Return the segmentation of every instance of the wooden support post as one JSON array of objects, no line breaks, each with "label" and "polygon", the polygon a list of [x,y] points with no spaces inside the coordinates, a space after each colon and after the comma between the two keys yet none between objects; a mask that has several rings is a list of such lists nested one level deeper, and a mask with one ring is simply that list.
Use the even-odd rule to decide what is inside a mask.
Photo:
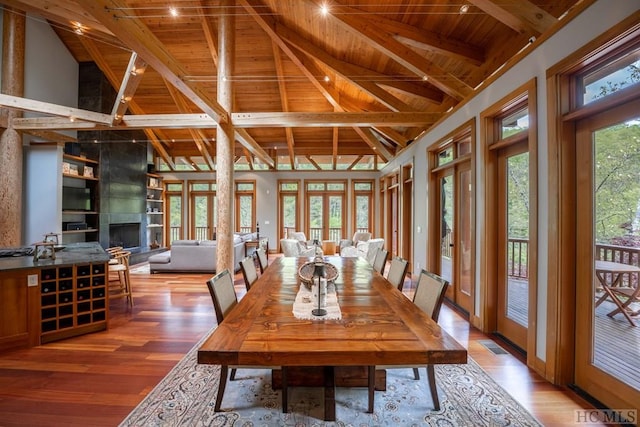
[{"label": "wooden support post", "polygon": [[[234,270],[233,232],[234,184],[234,163],[233,165],[235,132],[232,124],[228,121],[227,123],[218,123],[216,137],[216,156],[217,212],[217,255],[216,263],[218,271],[225,269]],[[235,3],[234,0],[225,0],[221,2],[223,8],[218,22],[219,44],[217,96],[218,102],[227,112],[231,112],[233,104],[233,88],[232,81],[235,49],[234,32],[235,21],[233,7]]]},{"label": "wooden support post", "polygon": [[[22,242],[22,204],[23,174],[23,151],[21,134],[14,130],[11,125],[12,119],[22,117],[22,112],[7,109],[3,109],[0,113],[1,117],[0,123],[6,122],[8,127],[0,130],[0,247],[20,246]],[[3,13],[2,75],[0,93],[18,96],[24,96],[25,38],[25,13],[5,6]]]}]

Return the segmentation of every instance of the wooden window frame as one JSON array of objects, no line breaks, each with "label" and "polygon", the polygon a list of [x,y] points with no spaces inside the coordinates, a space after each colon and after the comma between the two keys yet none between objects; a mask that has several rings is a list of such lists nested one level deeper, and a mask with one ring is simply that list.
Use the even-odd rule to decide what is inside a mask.
[{"label": "wooden window frame", "polygon": [[[480,114],[480,122],[483,151],[481,175],[485,190],[484,221],[481,238],[480,269],[481,283],[485,284],[479,289],[482,311],[479,315],[478,327],[486,333],[494,331],[497,324],[497,247],[498,219],[504,217],[504,213],[497,210],[497,192],[490,190],[497,187],[497,165],[499,148],[507,147],[526,140],[529,156],[529,195],[530,211],[529,216],[528,299],[527,366],[540,366],[543,362],[537,356],[537,314],[538,300],[537,296],[538,284],[538,192],[537,182],[538,174],[537,123],[537,80],[533,78],[514,90]],[[501,119],[511,111],[518,109],[523,102],[527,102],[529,115],[529,128],[522,132],[501,139]]]}]

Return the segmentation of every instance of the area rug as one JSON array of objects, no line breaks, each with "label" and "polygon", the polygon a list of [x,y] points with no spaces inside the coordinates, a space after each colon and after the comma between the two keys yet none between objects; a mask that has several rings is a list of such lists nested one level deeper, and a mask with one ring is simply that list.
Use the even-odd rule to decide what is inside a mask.
[{"label": "area rug", "polygon": [[215,365],[197,365],[197,344],[126,418],[119,426],[293,426],[297,427],[318,426],[456,426],[542,426],[535,418],[496,383],[470,357],[466,365],[437,365],[436,370],[441,406],[439,411],[433,410],[425,369],[421,369],[421,381],[414,380],[412,369],[395,369],[387,371],[387,390],[376,392],[374,414],[367,414],[367,388],[336,388],[336,422],[323,422],[323,389],[317,388],[293,387],[289,389],[289,413],[283,414],[281,410],[281,393],[271,389],[271,373],[267,370],[238,370],[235,381],[228,382],[222,404],[223,412],[214,413],[214,405],[219,381],[220,367]]}]

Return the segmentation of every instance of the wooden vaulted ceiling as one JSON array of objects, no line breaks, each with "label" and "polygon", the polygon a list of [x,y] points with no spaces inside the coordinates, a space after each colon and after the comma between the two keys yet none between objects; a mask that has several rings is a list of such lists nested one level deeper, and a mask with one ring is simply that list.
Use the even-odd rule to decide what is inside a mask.
[{"label": "wooden vaulted ceiling", "polygon": [[236,158],[245,158],[250,168],[260,164],[265,168],[302,159],[317,165],[322,160],[335,165],[339,158],[356,159],[368,158],[384,164],[470,95],[511,58],[537,38],[561,25],[561,18],[581,0],[237,0],[231,10],[235,20],[235,58],[231,80],[234,92],[233,111],[226,111],[217,103],[218,19],[221,13],[220,1],[210,0],[0,0],[2,6],[28,12],[30,17],[46,19],[78,62],[95,62],[118,93],[112,112],[101,114],[2,95],[0,105],[41,113],[40,117],[15,119],[14,128],[55,140],[59,131],[73,129],[143,129],[161,159],[173,169],[181,162],[204,165],[203,169],[215,167],[216,125],[220,120],[233,122],[236,130]]}]

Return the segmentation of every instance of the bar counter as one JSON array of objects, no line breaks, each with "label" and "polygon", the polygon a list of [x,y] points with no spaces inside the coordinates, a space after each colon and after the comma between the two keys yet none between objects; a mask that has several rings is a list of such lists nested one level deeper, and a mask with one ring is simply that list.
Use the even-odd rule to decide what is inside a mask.
[{"label": "bar counter", "polygon": [[11,270],[37,268],[41,268],[51,266],[67,266],[82,263],[105,262],[109,260],[109,254],[100,246],[98,242],[86,242],[82,243],[76,243],[65,245],[63,249],[56,251],[54,260],[50,259],[41,259],[34,261],[32,256],[18,256],[0,257],[0,272]]},{"label": "bar counter", "polygon": [[96,242],[69,244],[55,253],[55,259],[41,259],[34,261],[33,255],[0,257],[0,351],[16,348],[34,346],[53,341],[100,330],[106,329],[108,320],[108,266],[109,254]]}]

